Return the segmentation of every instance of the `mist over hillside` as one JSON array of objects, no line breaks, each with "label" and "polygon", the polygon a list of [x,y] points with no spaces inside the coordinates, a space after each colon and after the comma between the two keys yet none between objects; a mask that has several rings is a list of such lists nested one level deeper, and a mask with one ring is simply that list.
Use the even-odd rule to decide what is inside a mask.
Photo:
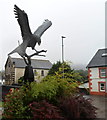
[{"label": "mist over hillside", "polygon": [[71,68],[75,69],[76,70],[81,70],[82,69],[83,70],[87,70],[86,66],[88,65],[82,64],[71,64]]}]

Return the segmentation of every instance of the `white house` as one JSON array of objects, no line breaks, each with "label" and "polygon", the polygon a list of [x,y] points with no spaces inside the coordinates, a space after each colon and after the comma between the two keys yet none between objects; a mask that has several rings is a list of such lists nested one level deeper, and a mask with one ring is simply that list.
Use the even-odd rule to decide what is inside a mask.
[{"label": "white house", "polygon": [[[25,67],[26,65],[23,59],[21,58],[13,58],[9,56],[7,59],[5,66],[5,84],[9,85],[12,84],[16,84],[18,83],[18,79],[23,76],[24,76]],[[35,81],[38,81],[39,79],[39,81],[48,74],[49,69],[52,67],[52,63],[48,60],[47,60],[31,59],[31,64],[33,68],[34,73]]]},{"label": "white house", "polygon": [[88,70],[89,84],[89,86],[90,94],[101,95],[106,95],[107,93],[107,48],[103,49],[99,49],[91,60],[87,66]]}]

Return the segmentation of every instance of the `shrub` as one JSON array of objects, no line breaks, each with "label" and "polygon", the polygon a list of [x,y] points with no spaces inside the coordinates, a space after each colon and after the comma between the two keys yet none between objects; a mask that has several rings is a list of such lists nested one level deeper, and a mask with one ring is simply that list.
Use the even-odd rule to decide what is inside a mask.
[{"label": "shrub", "polygon": [[[22,86],[19,90],[17,89],[13,90],[15,91],[10,91],[8,95],[5,97],[4,108],[4,117],[7,118],[22,118],[26,119],[26,118],[41,119],[56,119],[61,118],[68,119],[72,120],[72,118],[92,118],[96,117],[95,114],[95,112],[96,108],[91,104],[90,100],[83,98],[83,96],[77,96],[78,88],[77,90],[78,84],[76,78],[79,78],[78,74],[76,74],[72,71],[71,70],[70,73],[65,72],[64,74],[64,76],[63,78],[62,68],[59,68],[59,71],[56,72],[55,75],[51,76],[49,75],[44,78],[42,82],[39,83],[33,82],[31,84],[27,83],[27,84]],[[65,71],[68,70],[66,71],[70,70],[68,68],[64,68]],[[64,98],[60,100],[59,99],[59,98]],[[61,116],[64,115],[64,117]]]},{"label": "shrub", "polygon": [[33,102],[29,105],[31,109],[33,116],[33,118],[34,120],[39,119],[39,120],[44,119],[50,119],[48,120],[53,119],[62,119],[63,118],[61,114],[61,112],[59,108],[49,103],[45,100],[43,100],[39,102]]},{"label": "shrub", "polygon": [[59,78],[56,76],[48,76],[40,83],[34,83],[34,81],[31,85],[31,89],[33,94],[32,94],[36,101],[39,100],[48,99],[49,101],[56,102],[58,98],[62,96],[62,97],[64,96],[68,96],[72,94],[75,94],[77,92],[77,88],[78,84],[75,82],[70,83],[66,80],[61,78]]},{"label": "shrub", "polygon": [[62,110],[66,118],[72,120],[72,119],[76,119],[78,118],[80,119],[85,118],[89,119],[92,118],[96,118],[96,112],[97,108],[92,105],[92,101],[91,99],[87,99],[80,95],[78,96],[73,96],[61,99],[60,101],[60,105],[59,105],[61,110]]},{"label": "shrub", "polygon": [[45,81],[47,82],[35,83],[36,82],[31,83],[31,90],[33,94],[32,93],[32,97],[35,98],[33,99],[37,101],[45,99],[52,100],[54,100],[55,96],[56,97],[58,86],[56,82],[54,81],[55,82],[51,81],[52,82]]},{"label": "shrub", "polygon": [[67,120],[71,120],[78,119],[76,120],[83,119],[92,119],[96,118],[96,112],[94,112],[98,109],[97,108],[93,106],[91,102],[92,102],[91,99],[87,99],[80,95],[78,96],[73,96],[62,98],[58,100],[59,102],[59,104],[55,105],[51,104],[45,100],[44,100],[37,102],[33,102],[30,104],[29,104],[33,118],[34,120],[37,119],[56,119]]},{"label": "shrub", "polygon": [[18,84],[22,85],[23,83],[24,85],[24,76],[20,77],[18,80]]},{"label": "shrub", "polygon": [[44,81],[40,83],[32,82],[30,85],[28,84],[19,88],[20,89],[15,89],[14,91],[10,91],[8,95],[5,96],[4,108],[5,108],[3,117],[4,116],[6,118],[27,118],[31,117],[30,107],[28,105],[34,101],[38,102],[39,101],[46,99],[47,100],[51,103],[55,105],[57,105],[58,101],[56,100],[60,97],[71,95],[71,94],[74,90],[75,86],[75,84],[71,84],[64,80],[65,79],[60,79],[53,76],[51,77],[48,76],[49,79]]},{"label": "shrub", "polygon": [[[29,118],[30,116],[30,110],[28,105],[25,105],[24,98],[25,98],[27,94],[25,90],[21,88],[22,89],[18,89],[10,90],[9,92],[5,97],[4,104],[3,108],[4,106],[4,110],[3,117],[6,118],[13,118],[11,119],[16,118]],[[29,115],[28,113],[29,110]],[[29,102],[29,99],[28,100]]]},{"label": "shrub", "polygon": [[62,99],[61,99],[60,103],[60,107],[64,114],[67,119],[78,118],[80,118],[79,109],[78,103],[77,100],[76,100],[72,98],[65,98],[67,99],[64,98]]},{"label": "shrub", "polygon": [[89,98],[84,98],[84,97],[80,95],[81,96],[76,96],[75,99],[77,99],[79,104],[80,118],[96,118],[96,112],[97,108],[96,107],[92,105],[92,100]]},{"label": "shrub", "polygon": [[[39,83],[32,82],[31,85],[23,86],[19,89],[15,89],[12,91],[10,91],[8,95],[6,95],[4,103],[4,112],[3,117],[7,119],[8,118],[22,118],[26,119],[27,118],[31,119],[32,117],[35,118],[37,117],[38,119],[42,116],[47,119],[49,118],[50,119],[55,117],[55,119],[60,118],[68,119],[72,120],[72,118],[94,118],[96,117],[96,113],[95,112],[96,109],[93,105],[92,107],[91,101],[90,99],[86,99],[82,96],[77,96],[79,95],[75,94],[74,95],[75,91],[72,95],[73,90],[76,89],[76,85],[74,84],[75,83],[71,84],[63,79],[56,79],[54,76],[53,79],[52,79]],[[61,98],[60,100],[58,99]],[[63,115],[64,117],[61,116]]]}]

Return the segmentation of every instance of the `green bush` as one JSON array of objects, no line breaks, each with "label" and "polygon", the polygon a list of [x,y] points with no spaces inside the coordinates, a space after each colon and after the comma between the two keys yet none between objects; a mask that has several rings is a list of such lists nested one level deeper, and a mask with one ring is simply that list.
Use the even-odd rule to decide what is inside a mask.
[{"label": "green bush", "polygon": [[20,77],[18,80],[18,84],[22,85],[24,82],[24,76]]},{"label": "green bush", "polygon": [[4,115],[2,115],[6,118],[27,118],[31,117],[31,114],[29,104],[34,101],[40,101],[45,99],[49,101],[53,104],[56,105],[57,105],[57,100],[59,97],[66,96],[70,95],[75,93],[75,90],[77,86],[76,82],[71,84],[64,79],[60,79],[56,76],[46,76],[48,77],[44,78],[43,82],[39,83],[33,82],[29,85],[29,84],[23,86],[18,89],[13,90],[15,91],[10,91],[8,95],[6,95],[4,105]]},{"label": "green bush", "polygon": [[31,87],[32,95],[33,99],[37,101],[41,100],[46,99],[52,102],[53,103],[55,102],[56,104],[57,98],[58,98],[62,96],[68,96],[76,93],[77,92],[77,88],[78,84],[75,82],[72,83],[72,84],[67,81],[64,79],[57,78],[57,76],[48,76],[46,77],[45,77],[41,83],[34,83],[36,82],[31,83]]},{"label": "green bush", "polygon": [[23,118],[23,115],[25,119],[26,118],[28,117],[29,119],[29,116],[26,116],[27,112],[29,108],[30,107],[26,105],[25,107],[23,100],[23,99],[26,95],[26,93],[27,92],[23,91],[23,89],[13,89],[15,90],[10,90],[8,94],[6,96],[4,102],[4,110],[3,117],[6,118],[13,118],[11,119],[16,118]]},{"label": "green bush", "polygon": [[46,99],[50,100],[54,98],[56,96],[58,88],[58,86],[55,80],[53,83],[53,81],[49,82],[50,81],[45,81],[47,82],[35,83],[33,82],[31,85],[31,89],[33,93],[32,96],[35,100],[39,100]]},{"label": "green bush", "polygon": [[[14,89],[12,92],[11,89],[8,95],[6,95],[4,103],[4,112],[3,117],[7,119],[9,118],[16,119],[16,118],[20,119],[21,118],[26,119],[40,118],[41,116],[45,119],[49,118],[53,118],[56,113],[57,117],[55,118],[65,117],[63,118],[67,120],[73,118],[87,118],[96,117],[95,115],[96,113],[95,112],[96,108],[92,106],[93,105],[89,102],[90,101],[85,99],[81,96],[78,96],[74,93],[78,92],[76,91],[77,83],[73,82],[72,83],[72,84],[67,81],[67,80],[58,78],[58,76],[48,76],[40,83],[32,82],[30,85],[28,84],[19,88],[20,89]],[[54,116],[49,112],[55,111],[54,112]],[[40,113],[41,113],[39,117],[38,109]],[[49,105],[48,108],[47,110],[47,105]],[[42,105],[42,104],[44,104],[43,108]],[[36,107],[39,106],[38,108]],[[43,114],[44,116],[41,115]]]}]

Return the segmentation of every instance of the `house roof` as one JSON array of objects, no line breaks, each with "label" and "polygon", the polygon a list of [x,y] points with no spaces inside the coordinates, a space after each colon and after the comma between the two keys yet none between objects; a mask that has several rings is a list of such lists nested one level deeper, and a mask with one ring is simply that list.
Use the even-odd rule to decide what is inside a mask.
[{"label": "house roof", "polygon": [[[31,64],[34,69],[50,69],[52,67],[52,63],[48,60],[32,59],[31,60]],[[26,65],[23,59],[21,58],[13,58],[9,57],[10,60],[12,60],[10,61],[14,63],[16,69],[17,68],[25,68]]]},{"label": "house roof", "polygon": [[87,66],[87,68],[98,67],[106,67],[107,65],[107,48],[103,49],[99,49],[91,60]]}]

